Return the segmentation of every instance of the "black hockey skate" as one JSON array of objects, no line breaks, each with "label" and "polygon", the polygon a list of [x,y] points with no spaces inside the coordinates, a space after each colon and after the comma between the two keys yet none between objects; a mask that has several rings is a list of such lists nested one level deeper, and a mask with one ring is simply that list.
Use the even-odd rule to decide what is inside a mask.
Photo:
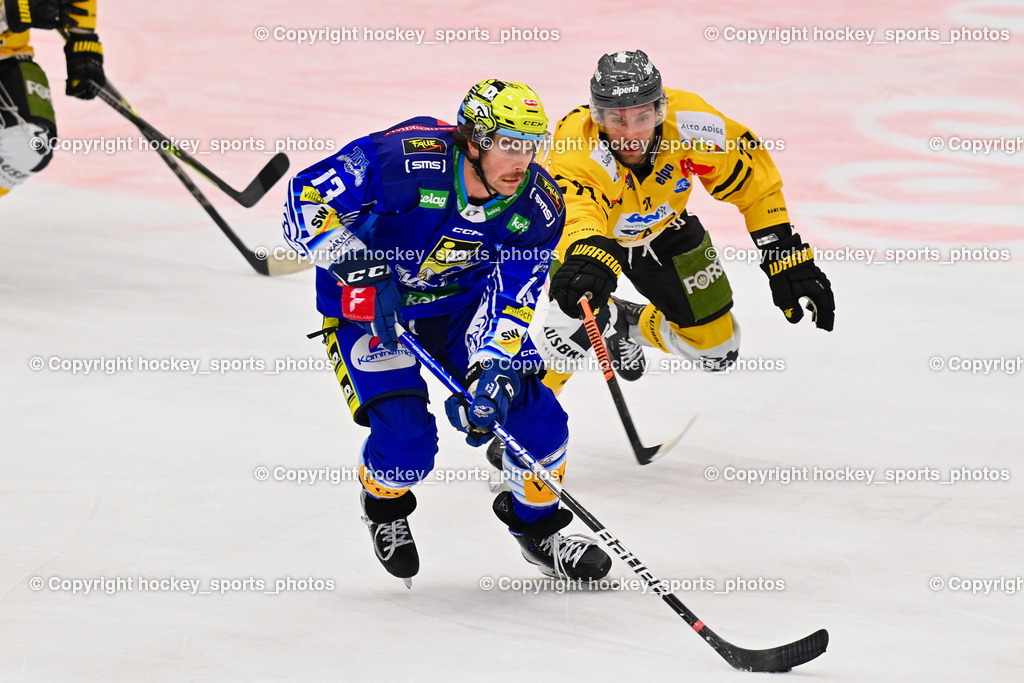
[{"label": "black hockey skate", "polygon": [[419,559],[416,547],[409,528],[407,517],[415,510],[416,500],[411,490],[397,498],[374,498],[364,490],[360,493],[362,505],[365,514],[361,519],[369,528],[377,558],[387,571],[394,576],[403,579],[407,587],[411,588],[411,578],[417,574],[419,569]]},{"label": "black hockey skate", "polygon": [[625,381],[636,381],[645,373],[648,365],[642,346],[630,338],[630,332],[636,330],[639,323],[640,315],[646,305],[633,303],[611,296],[610,300],[617,312],[616,320],[611,333],[606,339],[606,343],[614,371]]},{"label": "black hockey skate", "polygon": [[520,545],[525,559],[539,568],[542,573],[555,578],[575,580],[597,580],[606,576],[611,567],[612,560],[597,544],[594,539],[581,535],[564,536],[558,532],[571,522],[573,514],[562,507],[549,517],[531,524],[524,524],[515,513],[513,505],[513,494],[504,490],[495,499],[493,509],[498,518],[508,526],[510,532]]}]

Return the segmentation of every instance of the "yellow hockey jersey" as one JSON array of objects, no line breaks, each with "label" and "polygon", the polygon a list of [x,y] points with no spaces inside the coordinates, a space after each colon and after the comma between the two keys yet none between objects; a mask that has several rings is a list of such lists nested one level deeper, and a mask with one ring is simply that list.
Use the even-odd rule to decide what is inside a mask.
[{"label": "yellow hockey jersey", "polygon": [[571,243],[596,235],[610,237],[627,246],[635,246],[651,240],[685,209],[692,188],[691,179],[696,176],[712,197],[736,205],[744,216],[748,232],[789,222],[779,171],[756,137],[744,126],[724,116],[693,93],[667,89],[667,112],[653,165],[653,171],[640,183],[633,172],[617,160],[607,145],[601,142],[598,125],[591,119],[589,106],[576,108],[557,123],[545,163],[566,199],[566,224],[556,252],[563,256]]},{"label": "yellow hockey jersey", "polygon": [[[0,59],[21,55],[34,56],[34,51],[30,44],[30,30],[16,33],[9,30],[3,30],[0,34]],[[73,21],[66,28],[79,28],[96,31],[97,4],[98,0],[78,0],[72,4],[88,13],[84,15],[76,15],[77,27]],[[17,4],[18,0],[0,0],[0,16],[3,16],[3,6],[9,3]]]}]

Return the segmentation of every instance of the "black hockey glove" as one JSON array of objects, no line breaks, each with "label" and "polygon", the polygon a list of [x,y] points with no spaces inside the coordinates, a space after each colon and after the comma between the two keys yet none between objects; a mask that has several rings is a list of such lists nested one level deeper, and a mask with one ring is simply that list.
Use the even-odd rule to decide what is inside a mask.
[{"label": "black hockey glove", "polygon": [[616,289],[618,277],[621,273],[622,248],[612,239],[601,236],[593,236],[574,243],[569,246],[560,266],[550,279],[550,295],[562,311],[571,318],[582,319],[582,314],[578,305],[580,298],[590,292],[590,306],[596,312],[606,304],[611,293]]},{"label": "black hockey glove", "polygon": [[98,87],[106,85],[106,79],[103,66],[103,49],[98,37],[95,33],[80,33],[72,32],[65,46],[65,52],[67,64],[66,94],[84,100],[92,99],[96,96]]},{"label": "black hockey glove", "polygon": [[768,275],[774,304],[781,309],[790,323],[798,323],[803,317],[799,299],[805,297],[810,300],[806,307],[812,314],[812,320],[818,328],[828,331],[833,330],[835,304],[830,282],[814,262],[811,248],[801,240],[799,234],[794,233],[789,236],[780,238],[762,247],[762,262],[759,267]]},{"label": "black hockey glove", "polygon": [[42,29],[54,29],[59,28],[67,23],[69,14],[78,14],[86,12],[72,5],[70,0],[4,0],[3,7],[3,18],[6,22],[8,30],[17,33],[25,31],[31,28]]}]

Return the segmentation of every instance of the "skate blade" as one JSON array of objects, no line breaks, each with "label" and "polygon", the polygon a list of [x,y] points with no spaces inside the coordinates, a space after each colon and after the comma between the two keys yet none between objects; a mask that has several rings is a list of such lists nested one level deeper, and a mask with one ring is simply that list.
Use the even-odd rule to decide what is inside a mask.
[{"label": "skate blade", "polygon": [[412,579],[410,578],[404,578],[402,579],[407,589],[411,589],[412,587]]}]

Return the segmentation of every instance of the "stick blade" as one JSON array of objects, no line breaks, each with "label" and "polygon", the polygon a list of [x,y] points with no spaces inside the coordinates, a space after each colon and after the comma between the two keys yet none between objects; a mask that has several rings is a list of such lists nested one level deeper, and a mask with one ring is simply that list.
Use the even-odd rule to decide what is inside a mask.
[{"label": "stick blade", "polygon": [[288,256],[293,258],[271,256],[266,262],[267,268],[266,275],[272,276],[286,275],[302,271],[313,267],[313,262],[299,258],[294,252],[289,252]]},{"label": "stick blade", "polygon": [[673,448],[685,435],[696,419],[695,414],[679,434],[672,438],[657,446],[651,447],[644,447],[638,443],[635,449],[636,459],[640,465],[647,465],[659,458]]},{"label": "stick blade", "polygon": [[290,166],[290,162],[286,154],[282,152],[275,155],[248,186],[240,193],[236,199],[238,203],[247,208],[251,208],[263,198],[272,186],[285,176]]},{"label": "stick blade", "polygon": [[735,646],[717,637],[707,640],[725,660],[737,669],[741,671],[779,673],[788,671],[795,667],[815,659],[826,651],[829,640],[828,632],[823,628],[808,636],[785,645],[761,650],[749,650]]}]

